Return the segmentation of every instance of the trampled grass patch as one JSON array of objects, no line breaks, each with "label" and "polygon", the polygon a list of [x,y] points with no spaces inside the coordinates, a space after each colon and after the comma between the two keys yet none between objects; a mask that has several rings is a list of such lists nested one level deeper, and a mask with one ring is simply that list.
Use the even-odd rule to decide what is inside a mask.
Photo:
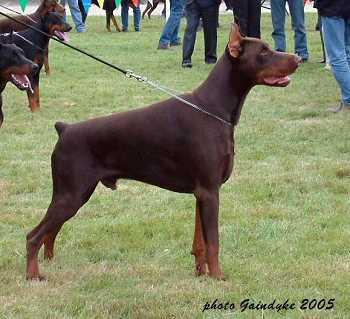
[{"label": "trampled grass patch", "polygon": [[[231,178],[221,189],[220,231],[221,235],[221,263],[228,280],[219,282],[206,278],[194,278],[194,258],[190,255],[194,226],[194,200],[192,196],[173,193],[133,181],[120,181],[117,193],[99,186],[91,199],[75,218],[66,223],[57,240],[55,258],[51,263],[40,260],[41,270],[48,278],[48,282],[25,282],[25,236],[43,217],[51,198],[50,155],[58,137],[53,126],[57,120],[71,122],[141,107],[166,98],[163,93],[150,89],[56,43],[51,44],[52,77],[41,76],[42,111],[34,115],[28,112],[26,95],[9,85],[4,94],[5,122],[0,134],[0,317],[5,318],[337,318],[348,318],[350,310],[350,225],[349,221],[350,167],[349,114],[331,114],[325,110],[338,102],[339,90],[330,72],[323,69],[318,32],[313,31],[316,16],[307,15],[311,61],[302,66],[294,76],[291,85],[285,89],[257,87],[249,95],[236,131],[235,168]],[[122,67],[131,69],[163,84],[181,91],[190,91],[204,80],[212,67],[204,64],[202,33],[198,35],[192,70],[181,69],[181,48],[165,52],[156,50],[163,20],[159,18],[144,21],[142,33],[107,34],[104,30],[104,18],[91,17],[88,21],[89,31],[85,34],[71,34],[71,43]],[[283,311],[239,311],[239,303],[245,299],[264,303],[289,301],[296,303],[298,309]],[[303,299],[327,300],[335,298],[334,310],[302,310],[299,306]],[[223,52],[228,36],[231,16],[220,16],[219,52]],[[221,310],[201,311],[206,303],[212,301],[235,303],[233,312]],[[263,36],[272,44],[270,15],[263,15]],[[292,35],[290,31],[289,46],[292,52]]]}]

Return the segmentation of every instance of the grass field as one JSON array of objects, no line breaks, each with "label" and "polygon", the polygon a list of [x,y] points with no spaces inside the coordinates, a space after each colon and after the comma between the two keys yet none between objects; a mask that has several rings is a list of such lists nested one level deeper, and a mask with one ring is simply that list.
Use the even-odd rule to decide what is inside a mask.
[{"label": "grass field", "polygon": [[[40,260],[41,271],[48,277],[48,282],[25,282],[25,236],[39,221],[45,213],[51,198],[50,155],[57,139],[53,125],[57,120],[72,122],[140,107],[167,98],[162,93],[150,89],[56,43],[51,43],[51,62],[53,73],[51,77],[41,76],[42,111],[36,114],[28,112],[26,96],[9,84],[4,94],[5,123],[0,132],[0,318],[287,318],[350,318],[350,224],[349,220],[350,168],[349,114],[331,114],[325,110],[339,101],[339,91],[331,73],[318,63],[321,58],[319,34],[314,31],[315,15],[307,15],[311,60],[293,76],[292,84],[285,89],[257,87],[249,95],[236,131],[235,168],[231,178],[221,189],[220,232],[221,236],[221,263],[228,280],[222,281],[194,277],[194,260],[190,254],[194,225],[194,198],[131,181],[120,181],[117,193],[99,186],[91,199],[75,218],[66,223],[57,240],[55,259],[51,263]],[[193,70],[181,69],[181,48],[165,52],[156,50],[163,21],[159,18],[143,22],[143,33],[107,34],[104,30],[104,18],[91,17],[87,34],[71,33],[71,43],[125,68],[129,68],[163,84],[182,91],[191,90],[204,80],[212,67],[204,64],[202,33],[198,37]],[[239,310],[239,302],[248,298],[256,302],[295,302],[297,310],[275,311]],[[333,310],[302,310],[299,305],[303,299],[336,299]],[[223,52],[228,37],[230,16],[221,16],[218,51]],[[235,303],[235,311],[215,310],[202,312],[205,303],[215,301]],[[263,37],[272,44],[270,15],[263,15]]]}]

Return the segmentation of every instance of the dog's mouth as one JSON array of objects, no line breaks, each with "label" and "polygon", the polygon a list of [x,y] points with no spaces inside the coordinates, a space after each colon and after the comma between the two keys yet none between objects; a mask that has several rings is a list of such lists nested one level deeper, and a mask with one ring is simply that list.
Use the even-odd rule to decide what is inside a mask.
[{"label": "dog's mouth", "polygon": [[10,74],[10,82],[14,84],[18,89],[22,90],[26,90],[31,92],[32,93],[34,92],[32,88],[31,84],[27,75],[14,74]]},{"label": "dog's mouth", "polygon": [[54,34],[59,40],[60,40],[64,42],[69,42],[69,38],[68,33],[56,30],[55,29]]},{"label": "dog's mouth", "polygon": [[267,85],[273,86],[284,87],[288,85],[291,81],[291,79],[289,76],[285,76],[283,77],[267,77],[263,79],[264,83]]}]

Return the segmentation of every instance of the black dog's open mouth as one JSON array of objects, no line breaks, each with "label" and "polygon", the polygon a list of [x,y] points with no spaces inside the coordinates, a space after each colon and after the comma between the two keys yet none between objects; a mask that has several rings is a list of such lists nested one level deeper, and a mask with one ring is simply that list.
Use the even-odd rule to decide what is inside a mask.
[{"label": "black dog's open mouth", "polygon": [[286,86],[290,83],[291,79],[289,76],[286,76],[282,77],[268,77],[264,78],[264,82],[268,85],[275,86],[282,86],[282,87]]},{"label": "black dog's open mouth", "polygon": [[55,30],[57,31],[54,31],[54,35],[60,40],[66,42],[70,41],[69,40],[69,38],[68,33],[59,31]]},{"label": "black dog's open mouth", "polygon": [[26,90],[31,92],[32,93],[34,92],[32,88],[31,84],[27,75],[11,74],[10,75],[10,80],[18,89],[22,90]]}]

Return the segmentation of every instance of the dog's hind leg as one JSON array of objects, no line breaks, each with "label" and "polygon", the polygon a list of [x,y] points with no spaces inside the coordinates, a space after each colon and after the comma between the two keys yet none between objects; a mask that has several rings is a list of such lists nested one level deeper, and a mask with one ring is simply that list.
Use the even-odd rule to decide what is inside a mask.
[{"label": "dog's hind leg", "polygon": [[74,167],[68,167],[66,162],[63,171],[59,169],[59,175],[53,166],[53,197],[46,214],[43,219],[27,236],[27,279],[37,279],[41,280],[45,278],[39,274],[38,253],[44,242],[45,246],[45,257],[50,259],[53,255],[54,241],[59,231],[64,223],[75,215],[82,206],[87,202],[94,191],[98,182],[97,178],[93,176],[88,176],[85,171],[80,169],[78,173]]},{"label": "dog's hind leg", "polygon": [[192,249],[192,253],[195,257],[196,269],[196,275],[199,276],[203,275],[207,273],[206,256],[206,247],[203,235],[202,225],[198,201],[196,204],[195,231]]},{"label": "dog's hind leg", "polygon": [[219,200],[219,194],[217,189],[209,190],[201,188],[197,190],[195,194],[197,201],[203,233],[203,236],[206,248],[206,260],[208,265],[209,271],[209,276],[218,279],[223,279],[224,276],[220,269],[219,262],[219,241],[218,222]]}]

